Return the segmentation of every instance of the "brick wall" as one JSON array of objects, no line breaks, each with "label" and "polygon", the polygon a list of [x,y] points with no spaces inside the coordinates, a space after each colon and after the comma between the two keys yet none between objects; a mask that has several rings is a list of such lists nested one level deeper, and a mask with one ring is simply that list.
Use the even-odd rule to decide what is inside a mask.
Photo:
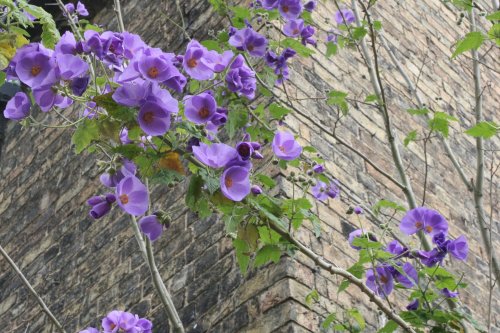
[{"label": "brick wall", "polygon": [[[117,210],[104,219],[94,222],[87,217],[86,199],[100,190],[97,169],[91,156],[74,154],[68,147],[70,132],[53,129],[23,129],[9,122],[0,154],[0,241],[70,333],[90,325],[98,325],[99,319],[112,309],[119,308],[129,310],[153,319],[157,332],[168,332],[166,316],[154,292],[147,267],[143,263],[126,216]],[[153,195],[155,206],[181,208],[166,236],[155,244],[157,262],[188,332],[317,332],[323,315],[341,308],[357,307],[365,316],[372,332],[382,321],[367,299],[352,286],[345,293],[337,294],[338,279],[319,269],[307,258],[299,254],[295,258],[283,257],[280,262],[242,276],[239,272],[230,239],[225,236],[223,223],[215,218],[201,220],[183,209],[183,191],[156,188]],[[419,87],[426,102],[466,121],[461,127],[454,126],[450,142],[468,176],[474,177],[474,141],[460,133],[473,122],[473,89],[469,61],[464,57],[450,62],[451,46],[467,30],[455,24],[456,14],[435,0],[407,2],[388,0],[379,2],[375,16],[382,19],[387,40],[414,81],[424,61]],[[428,205],[438,210],[449,219],[453,237],[466,232],[471,244],[471,253],[466,263],[446,262],[465,273],[464,280],[470,285],[460,299],[481,323],[485,322],[486,310],[488,263],[475,218],[472,197],[458,178],[438,139],[430,142]],[[343,191],[358,196],[365,204],[373,204],[382,197],[404,203],[402,193],[353,153],[336,143],[330,135],[299,115],[287,117],[286,124],[299,135],[302,143],[314,145],[329,160],[328,167],[344,184]],[[312,58],[293,64],[289,93],[298,98],[324,95],[324,90],[337,89],[365,96],[372,93],[367,73],[357,53],[345,51],[330,60],[325,57],[325,47],[321,45]],[[186,41],[166,16],[179,23],[179,17],[173,1],[154,1],[122,0],[126,29],[141,35],[150,45],[169,50],[181,50]],[[348,204],[343,200],[329,200],[326,204],[318,203],[315,208],[322,222],[323,233],[318,240],[307,228],[296,236],[314,250],[344,268],[352,264],[356,255],[347,245],[346,236],[357,224],[356,218],[345,215]],[[0,260],[0,323],[6,332],[51,332],[50,323],[4,260]],[[387,145],[381,116],[372,108],[360,107],[338,125],[337,134],[357,148],[390,173],[396,175]],[[389,107],[400,139],[413,129],[422,128],[424,122],[407,115],[405,110],[414,105],[403,81],[386,53],[382,51],[382,68],[389,98]],[[221,23],[211,11],[207,1],[181,1],[189,34],[201,40]],[[418,198],[422,196],[423,152],[420,145],[411,144],[408,149],[402,148],[404,161]],[[333,128],[334,114],[321,100],[294,101],[295,106],[323,125]],[[492,85],[485,94],[485,118],[493,120],[498,117],[498,87]],[[109,5],[95,20],[113,30],[117,22]],[[331,1],[326,1],[314,15],[319,23],[332,16],[335,11]],[[314,288],[322,295],[311,311],[305,304],[305,297]],[[498,288],[494,296],[494,326],[500,326]],[[494,248],[500,248],[499,226],[497,218],[494,222]],[[495,82],[499,76],[483,70],[484,82]],[[291,186],[282,175],[276,175],[285,194]],[[491,52],[485,61],[491,62],[496,53]],[[494,207],[495,218],[499,207]],[[487,153],[488,162],[493,154]]]}]

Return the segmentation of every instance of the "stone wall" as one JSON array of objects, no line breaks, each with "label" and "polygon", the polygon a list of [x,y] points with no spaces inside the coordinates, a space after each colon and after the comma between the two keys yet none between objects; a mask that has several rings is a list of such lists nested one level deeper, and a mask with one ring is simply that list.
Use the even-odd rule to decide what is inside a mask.
[{"label": "stone wall", "polygon": [[[147,267],[143,263],[126,216],[117,210],[103,220],[94,221],[87,217],[86,199],[100,190],[97,169],[91,156],[74,154],[69,147],[70,132],[53,129],[24,129],[10,121],[0,153],[0,241],[69,332],[100,323],[98,319],[114,308],[132,311],[153,319],[157,332],[168,332],[167,318],[155,295]],[[179,207],[179,212],[166,236],[155,244],[157,263],[189,332],[318,332],[323,315],[341,308],[357,307],[367,318],[370,333],[383,321],[356,288],[350,286],[345,293],[337,294],[338,279],[319,269],[304,256],[282,257],[281,262],[241,276],[229,238],[225,237],[223,223],[214,218],[201,220],[183,209],[183,191],[156,188],[153,195],[155,207]],[[426,102],[466,121],[461,127],[453,126],[450,143],[469,177],[474,177],[474,141],[460,133],[473,122],[473,86],[469,61],[465,56],[450,62],[451,46],[467,30],[455,24],[457,14],[437,1],[423,0],[408,2],[384,0],[379,2],[375,16],[382,19],[387,40],[412,79],[420,78],[418,86]],[[472,197],[458,177],[438,140],[430,142],[428,205],[444,214],[450,222],[452,237],[466,233],[471,243],[471,253],[466,263],[446,262],[465,272],[464,279],[470,286],[459,298],[482,324],[486,319],[488,260],[481,243]],[[369,206],[384,197],[404,204],[402,193],[352,152],[336,143],[330,134],[321,132],[316,124],[298,115],[287,117],[286,124],[301,137],[301,143],[314,145],[330,161],[327,166],[343,183],[343,192],[355,195]],[[323,96],[325,90],[337,89],[359,94],[361,100],[371,93],[368,75],[357,52],[345,51],[329,60],[325,56],[325,46],[321,46],[310,59],[294,63],[288,93],[297,98]],[[182,34],[169,19],[180,22],[173,0],[159,1],[122,0],[126,29],[141,35],[150,45],[178,52],[187,43]],[[300,240],[329,260],[345,268],[353,264],[356,253],[347,245],[346,236],[358,223],[354,217],[344,214],[348,206],[343,198],[315,205],[324,231],[318,240],[306,229],[297,235]],[[7,332],[52,332],[51,324],[4,260],[0,260],[0,325]],[[382,118],[375,109],[360,105],[337,127],[337,134],[397,178],[386,141]],[[411,130],[425,126],[425,122],[406,114],[405,110],[414,106],[414,101],[386,53],[382,51],[381,65],[390,102],[389,108],[400,139]],[[206,37],[208,31],[220,27],[220,19],[211,11],[207,1],[180,1],[189,34],[198,40]],[[421,198],[424,161],[422,145],[411,144],[408,149],[401,147],[417,198]],[[318,123],[333,128],[335,114],[322,101],[301,99],[293,104]],[[485,95],[485,116],[489,121],[498,118],[499,90],[493,83]],[[117,26],[112,9],[110,3],[95,20],[112,30]],[[320,22],[332,17],[335,10],[331,1],[325,1],[313,16]],[[305,297],[313,288],[320,292],[320,301],[310,310],[305,303]],[[498,288],[494,295],[494,327],[500,326]],[[494,219],[494,248],[499,248],[500,243],[498,219]],[[291,186],[283,176],[274,172],[285,194]],[[497,81],[499,76],[483,70],[484,83]],[[491,62],[496,53],[491,52],[485,61]],[[494,216],[498,217],[498,207],[494,207]],[[486,153],[489,162],[493,153]]]}]

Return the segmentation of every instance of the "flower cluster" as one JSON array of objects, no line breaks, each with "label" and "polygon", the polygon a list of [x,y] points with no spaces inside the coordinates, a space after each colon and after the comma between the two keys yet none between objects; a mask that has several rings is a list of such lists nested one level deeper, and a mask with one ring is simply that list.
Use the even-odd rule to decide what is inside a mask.
[{"label": "flower cluster", "polygon": [[116,333],[120,332],[129,333],[152,333],[153,324],[149,320],[145,318],[141,318],[136,314],[129,313],[124,311],[114,310],[107,314],[107,315],[102,321],[102,330],[99,330],[96,328],[89,327],[79,332],[80,333]]}]

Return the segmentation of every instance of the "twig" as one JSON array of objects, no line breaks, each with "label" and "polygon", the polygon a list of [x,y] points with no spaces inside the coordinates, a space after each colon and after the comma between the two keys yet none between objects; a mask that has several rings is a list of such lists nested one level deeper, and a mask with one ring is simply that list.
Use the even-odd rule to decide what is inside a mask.
[{"label": "twig", "polygon": [[32,295],[34,296],[38,303],[54,325],[55,325],[60,332],[65,333],[67,332],[65,330],[57,319],[47,306],[43,300],[38,294],[19,268],[2,247],[0,244],[0,252],[7,261],[11,267],[15,272]]}]

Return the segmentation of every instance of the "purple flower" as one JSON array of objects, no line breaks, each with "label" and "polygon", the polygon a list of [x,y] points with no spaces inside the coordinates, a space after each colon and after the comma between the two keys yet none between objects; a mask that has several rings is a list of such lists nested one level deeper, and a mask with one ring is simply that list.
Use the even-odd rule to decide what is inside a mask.
[{"label": "purple flower", "polygon": [[166,133],[170,127],[170,113],[158,104],[154,102],[146,102],[141,108],[138,114],[138,123],[141,128],[146,134],[154,136],[158,135],[162,135]]},{"label": "purple flower", "polygon": [[447,245],[447,251],[451,254],[456,258],[460,260],[466,260],[468,253],[468,245],[466,237],[462,234],[461,236],[454,240],[449,242]]},{"label": "purple flower", "polygon": [[401,221],[400,228],[403,233],[410,235],[422,230],[426,233],[432,236],[438,233],[442,232],[446,234],[448,229],[448,224],[445,218],[436,211],[423,207],[417,207],[407,212]]},{"label": "purple flower", "polygon": [[130,82],[123,83],[122,86],[118,87],[112,96],[113,100],[122,105],[131,107],[135,107],[140,105],[144,103],[147,96],[149,92],[149,84],[143,80],[140,79]]},{"label": "purple flower", "polygon": [[449,298],[456,298],[459,294],[459,292],[455,292],[451,291],[447,288],[445,288],[441,290],[441,294],[446,297]]},{"label": "purple flower", "polygon": [[312,193],[315,198],[322,201],[326,200],[328,197],[327,193],[327,188],[328,188],[327,184],[323,182],[318,180],[316,184],[312,189]]},{"label": "purple flower", "polygon": [[368,269],[366,272],[366,285],[379,296],[384,296],[382,295],[388,296],[392,292],[394,284],[392,275],[391,271],[388,267],[384,266],[379,266],[375,268],[376,274],[375,274],[373,269]]},{"label": "purple flower", "polygon": [[194,123],[199,124],[203,124],[209,121],[216,111],[217,107],[215,99],[211,94],[204,92],[194,96],[189,95],[184,98],[185,110],[185,115],[187,119]]},{"label": "purple flower", "polygon": [[29,97],[23,92],[18,92],[8,101],[5,109],[3,112],[4,117],[8,119],[17,120],[21,120],[25,118],[29,115],[31,105]]},{"label": "purple flower", "polygon": [[57,44],[55,46],[55,52],[58,54],[75,54],[76,52],[76,41],[74,36],[72,32],[66,31],[61,37]]},{"label": "purple flower", "polygon": [[197,41],[192,39],[187,46],[186,52],[183,59],[183,67],[186,72],[193,78],[197,80],[208,80],[214,78],[214,73],[211,67],[207,65],[207,61],[203,59],[207,54],[208,50]]},{"label": "purple flower", "polygon": [[97,219],[101,218],[109,212],[112,204],[116,201],[115,194],[109,193],[103,196],[95,196],[90,198],[87,202],[88,205],[93,206],[89,214],[92,218]]},{"label": "purple flower", "polygon": [[356,206],[353,210],[355,214],[359,215],[363,214],[364,211],[363,211],[362,207],[358,206]]},{"label": "purple flower", "polygon": [[[64,7],[66,8],[67,12],[71,14],[75,11],[75,7],[73,3],[67,3],[69,4],[65,4]],[[63,12],[63,15],[66,16],[66,14],[67,13]]]},{"label": "purple flower", "polygon": [[140,330],[139,331],[138,333],[152,333],[153,324],[148,319],[142,318],[138,320],[138,321],[136,324],[136,328]]},{"label": "purple flower", "polygon": [[355,17],[354,12],[348,9],[344,9],[340,11],[337,11],[335,14],[335,20],[337,24],[344,24],[348,25],[353,23],[354,21],[355,23]]},{"label": "purple flower", "polygon": [[314,45],[316,45],[316,41],[312,36],[314,35],[315,31],[314,27],[310,26],[306,26],[300,33],[302,41],[301,39],[301,41],[303,45],[309,44]]},{"label": "purple flower", "polygon": [[71,80],[82,76],[88,72],[89,67],[87,63],[77,56],[70,54],[57,54],[56,59],[57,65],[59,69],[59,74],[62,80]]},{"label": "purple flower", "polygon": [[247,160],[255,156],[255,154],[256,150],[260,149],[260,144],[256,142],[242,141],[244,142],[241,142],[236,145],[236,149],[238,153],[242,160]]},{"label": "purple flower", "polygon": [[251,191],[253,195],[258,195],[263,193],[263,191],[261,187],[257,185],[253,185],[251,188]]},{"label": "purple flower", "polygon": [[124,331],[129,333],[129,330],[133,330],[132,332],[135,332],[134,328],[138,322],[139,318],[128,312],[120,311],[115,310],[109,313],[102,321],[102,326],[104,330],[104,333],[115,333]]},{"label": "purple flower", "polygon": [[268,42],[266,38],[253,30],[254,29],[248,27],[243,29],[239,30],[233,35],[229,38],[229,44],[237,48],[237,49],[247,51],[251,55],[257,57],[263,57],[266,51],[267,46]]},{"label": "purple flower", "polygon": [[417,299],[413,299],[406,307],[407,310],[409,311],[413,311],[418,310],[419,304],[419,300]]},{"label": "purple flower", "polygon": [[86,16],[89,16],[89,13],[84,5],[84,4],[79,1],[78,1],[76,9],[77,14],[84,17]]},{"label": "purple flower", "polygon": [[360,229],[358,229],[351,232],[348,237],[348,242],[350,246],[354,249],[359,250],[361,249],[361,247],[355,246],[353,244],[354,239],[362,236],[363,235],[363,231]]},{"label": "purple flower", "polygon": [[311,12],[315,9],[317,5],[317,1],[315,0],[310,0],[312,1],[308,1],[304,6],[304,9],[307,11]]},{"label": "purple flower", "polygon": [[159,238],[162,234],[163,230],[163,226],[162,225],[159,221],[156,215],[149,215],[140,219],[138,223],[140,228],[141,232],[145,234],[152,242]]},{"label": "purple flower", "polygon": [[224,195],[228,198],[234,201],[240,201],[244,199],[250,192],[250,188],[249,171],[247,168],[239,166],[231,166],[224,171],[221,176],[220,181],[221,190]]},{"label": "purple flower", "polygon": [[265,9],[270,10],[274,9],[278,7],[279,0],[263,0],[262,3],[262,7]]},{"label": "purple flower", "polygon": [[326,193],[330,198],[335,199],[340,193],[339,183],[338,180],[334,179],[334,180],[330,182],[327,188]]},{"label": "purple flower", "polygon": [[320,164],[317,164],[313,166],[312,169],[314,172],[319,174],[324,172],[325,171],[325,167],[324,166]]},{"label": "purple flower", "polygon": [[229,162],[233,160],[238,158],[238,154],[236,150],[232,147],[228,145],[221,143],[215,143],[210,145],[200,142],[199,146],[192,146],[194,156],[200,161],[206,165],[214,168],[218,168],[226,166]]},{"label": "purple flower", "polygon": [[256,85],[256,81],[255,74],[246,64],[244,59],[242,55],[238,55],[233,62],[230,67],[230,69],[227,73],[226,78],[226,82],[229,90],[236,93],[240,96],[242,95],[249,99],[253,99],[255,97]]},{"label": "purple flower", "polygon": [[122,164],[118,170],[102,174],[100,177],[100,181],[104,186],[112,188],[116,187],[119,182],[124,178],[128,176],[132,176],[136,174],[137,169],[134,163],[128,160],[124,159],[122,162]]},{"label": "purple flower", "polygon": [[40,108],[44,112],[48,112],[52,107],[56,106],[63,109],[69,106],[73,103],[73,100],[67,97],[57,94],[56,86],[52,86],[44,86],[37,89],[33,89],[32,93],[36,103]]},{"label": "purple flower", "polygon": [[32,52],[28,53],[24,53],[21,59],[16,63],[15,70],[18,78],[29,87],[34,88],[50,85],[57,80],[55,73],[55,59],[51,57],[44,52]]},{"label": "purple flower", "polygon": [[285,160],[293,160],[300,156],[302,152],[302,148],[295,139],[293,135],[288,132],[278,131],[273,139],[272,146],[274,154],[279,158]]},{"label": "purple flower", "polygon": [[291,37],[298,37],[301,33],[304,27],[304,23],[302,19],[294,19],[290,20],[285,24],[283,28],[283,32],[286,36]]},{"label": "purple flower", "polygon": [[233,51],[227,50],[222,54],[216,53],[218,52],[211,50],[213,51],[206,51],[206,56],[200,59],[202,62],[215,73],[219,73],[225,70],[231,61],[234,55]]},{"label": "purple flower", "polygon": [[274,72],[278,77],[275,84],[281,84],[284,80],[288,79],[289,73],[288,66],[286,61],[297,53],[292,49],[286,48],[279,57],[274,52],[270,51],[267,52],[265,57],[267,65],[274,69]]},{"label": "purple flower", "polygon": [[137,66],[140,73],[147,79],[157,82],[161,82],[166,80],[170,78],[170,70],[173,65],[169,62],[161,57],[152,55],[150,56],[143,55],[139,60]]},{"label": "purple flower", "polygon": [[418,282],[418,274],[414,267],[413,267],[411,263],[407,262],[403,265],[402,271],[403,269],[403,273],[398,270],[395,269],[394,276],[397,281],[402,285],[407,288],[411,288],[417,284]]},{"label": "purple flower", "polygon": [[126,58],[130,60],[135,58],[136,54],[143,50],[147,47],[146,45],[138,35],[127,32],[123,32],[122,34],[123,38],[123,53]]},{"label": "purple flower", "polygon": [[291,19],[296,19],[301,14],[302,10],[302,5],[301,0],[280,0],[278,6],[279,11],[282,16],[286,19],[290,20]]},{"label": "purple flower", "polygon": [[134,176],[127,176],[120,181],[116,187],[116,192],[117,202],[120,207],[129,214],[137,216],[143,214],[147,211],[149,202],[148,196],[148,192],[146,187],[139,179]]},{"label": "purple flower", "polygon": [[421,250],[416,252],[415,256],[421,260],[422,264],[423,264],[428,267],[432,267],[439,263],[440,265],[444,259],[447,253],[437,248],[432,249],[434,250],[429,251],[425,251]]},{"label": "purple flower", "polygon": [[402,246],[397,240],[393,240],[388,244],[387,245],[385,250],[390,253],[395,255],[398,256],[407,251],[407,249]]}]

